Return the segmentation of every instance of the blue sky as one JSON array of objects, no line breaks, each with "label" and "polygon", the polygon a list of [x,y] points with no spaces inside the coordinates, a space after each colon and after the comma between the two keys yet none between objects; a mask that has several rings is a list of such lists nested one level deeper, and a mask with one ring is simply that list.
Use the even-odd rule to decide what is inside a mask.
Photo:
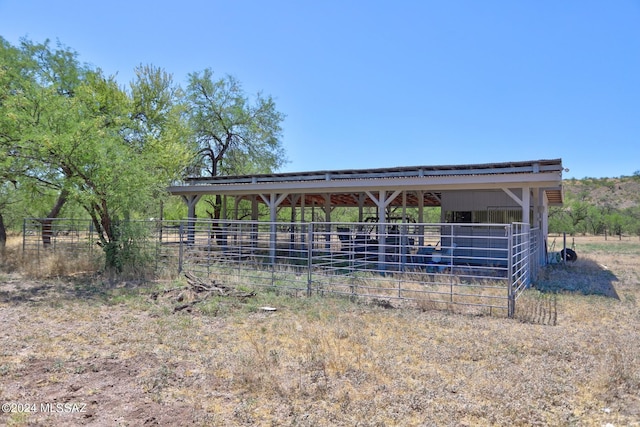
[{"label": "blue sky", "polygon": [[137,65],[154,64],[173,74],[175,81],[185,86],[188,73],[211,67],[219,77],[229,73],[240,79],[249,95],[260,91],[275,97],[278,110],[285,114],[283,141],[289,160],[283,171],[293,171],[482,163],[561,158],[567,171],[563,177],[615,177],[640,171],[640,0],[552,0],[350,1],[346,0],[280,1],[236,0],[130,1],[0,0],[0,35],[15,45],[25,36],[34,41],[57,40],[78,52],[81,60],[116,75],[122,85],[128,84]]}]

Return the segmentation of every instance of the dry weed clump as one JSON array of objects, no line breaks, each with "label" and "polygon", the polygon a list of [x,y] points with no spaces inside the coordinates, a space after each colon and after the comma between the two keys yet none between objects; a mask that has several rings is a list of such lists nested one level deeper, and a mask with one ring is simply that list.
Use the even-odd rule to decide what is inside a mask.
[{"label": "dry weed clump", "polygon": [[33,279],[51,277],[63,277],[92,272],[98,270],[100,264],[96,258],[88,254],[71,254],[59,251],[49,251],[40,255],[39,259],[35,260],[24,257],[22,261],[21,270],[25,276]]},{"label": "dry weed clump", "polygon": [[8,273],[14,273],[18,272],[23,276],[30,279],[36,279],[62,277],[97,271],[101,265],[100,253],[95,253],[76,251],[55,250],[51,248],[39,248],[37,252],[23,251],[21,236],[12,235],[8,240],[6,247],[0,258],[0,271]]},{"label": "dry weed clump", "polygon": [[21,252],[21,237],[14,235],[9,235],[5,247],[0,253],[0,272],[12,273],[18,270],[21,264],[22,259]]},{"label": "dry weed clump", "polygon": [[528,290],[519,297],[516,302],[515,318],[524,322],[545,325],[556,326],[558,317],[558,296],[554,293],[542,293],[535,290]]}]

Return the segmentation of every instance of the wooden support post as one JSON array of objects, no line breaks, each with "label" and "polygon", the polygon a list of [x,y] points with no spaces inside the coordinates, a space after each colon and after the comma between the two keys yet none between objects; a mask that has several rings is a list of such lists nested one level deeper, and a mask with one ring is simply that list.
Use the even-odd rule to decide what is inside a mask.
[{"label": "wooden support post", "polygon": [[263,200],[268,206],[270,211],[270,241],[269,245],[270,251],[270,261],[273,266],[275,264],[276,256],[277,234],[277,208],[288,195],[287,193],[283,193],[279,195],[276,193],[270,193],[268,198],[266,195],[260,194],[260,196]]},{"label": "wooden support post", "polygon": [[324,207],[323,209],[325,213],[325,248],[328,252],[330,250],[331,232],[331,214],[332,210],[331,201],[331,194],[323,194],[324,202]]},{"label": "wooden support post", "polygon": [[195,222],[197,217],[196,210],[196,206],[202,195],[190,195],[186,196],[181,196],[187,205],[188,210],[187,219],[187,243],[192,246],[195,242]]},{"label": "wooden support post", "polygon": [[385,190],[378,191],[378,198],[372,193],[366,190],[366,193],[372,201],[376,204],[378,211],[378,240],[379,244],[378,251],[378,270],[385,270],[386,238],[385,240],[387,219],[386,210],[387,206],[401,193],[401,190],[397,190],[388,197]]}]

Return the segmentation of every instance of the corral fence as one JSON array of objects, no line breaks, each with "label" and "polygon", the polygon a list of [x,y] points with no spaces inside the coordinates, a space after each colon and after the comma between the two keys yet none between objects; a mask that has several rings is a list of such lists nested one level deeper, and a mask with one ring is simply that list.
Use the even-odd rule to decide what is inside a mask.
[{"label": "corral fence", "polygon": [[[137,227],[141,247],[156,270],[165,269],[175,272],[190,271],[230,285],[264,287],[277,291],[303,295],[337,295],[387,302],[393,300],[428,308],[447,308],[463,306],[478,312],[501,313],[513,318],[517,299],[534,279],[544,257],[539,230],[530,228],[528,224],[394,223],[274,223],[259,221],[205,220],[179,221],[129,221],[121,226]],[[47,251],[91,252],[99,256],[102,251],[95,243],[99,240],[90,221],[60,219],[51,221],[44,227],[42,219],[28,219],[24,221],[23,248],[25,255],[37,257]]]}]

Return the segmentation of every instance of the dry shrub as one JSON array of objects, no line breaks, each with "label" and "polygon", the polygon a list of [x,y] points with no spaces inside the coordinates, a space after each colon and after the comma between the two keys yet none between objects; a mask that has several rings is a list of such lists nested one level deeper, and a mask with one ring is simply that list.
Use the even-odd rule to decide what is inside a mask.
[{"label": "dry shrub", "polygon": [[0,271],[8,272],[9,273],[17,271],[20,269],[22,255],[21,254],[21,236],[13,235],[8,236],[6,244],[4,248],[0,253]]},{"label": "dry shrub", "polygon": [[33,279],[52,277],[74,276],[83,273],[91,273],[103,271],[105,278],[110,281],[123,280],[129,280],[142,281],[153,278],[174,279],[177,273],[175,266],[171,265],[156,269],[159,265],[145,254],[144,259],[135,259],[123,265],[121,271],[109,270],[104,270],[104,253],[102,249],[96,246],[93,250],[84,249],[79,246],[38,248],[32,250],[22,251],[22,236],[11,236],[0,258],[0,271],[9,272],[19,272],[25,277]]},{"label": "dry shrub", "polygon": [[33,258],[26,254],[21,259],[20,270],[25,277],[34,278],[60,277],[76,275],[81,273],[96,272],[101,264],[99,259],[90,254],[47,250],[41,252],[37,258]]},{"label": "dry shrub", "polygon": [[419,311],[423,312],[443,309],[443,307],[451,308],[451,304],[442,301],[434,300],[429,297],[420,297],[416,299],[416,306]]},{"label": "dry shrub", "polygon": [[557,294],[553,293],[543,293],[533,290],[528,290],[519,297],[516,302],[515,318],[523,322],[536,324],[556,326],[558,317]]},{"label": "dry shrub", "polygon": [[49,248],[45,249],[41,248],[33,252],[28,251],[24,252],[22,246],[22,235],[11,235],[0,257],[0,271],[11,273],[20,272],[24,277],[33,279],[51,277],[61,277],[96,271],[101,267],[100,253],[92,253]]}]

